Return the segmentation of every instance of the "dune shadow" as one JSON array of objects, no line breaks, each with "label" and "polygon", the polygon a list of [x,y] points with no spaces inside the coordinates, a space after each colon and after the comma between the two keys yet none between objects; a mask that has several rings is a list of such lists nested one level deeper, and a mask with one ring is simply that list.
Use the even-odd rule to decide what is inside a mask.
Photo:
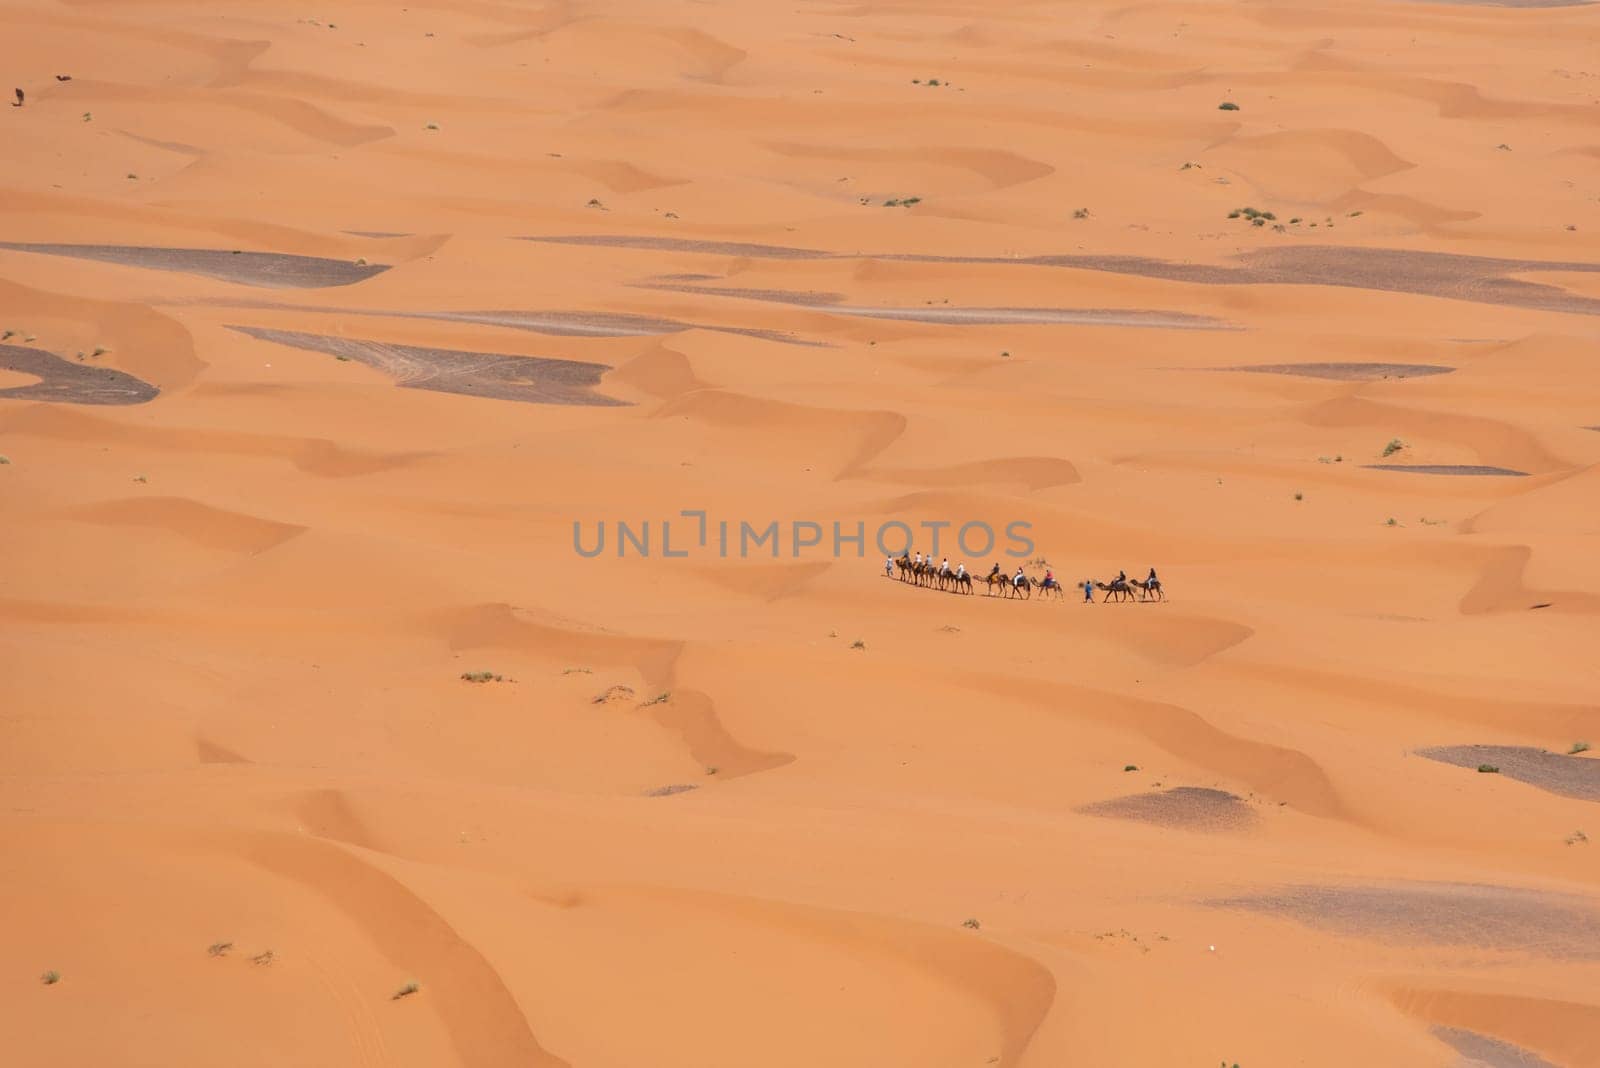
[{"label": "dune shadow", "polygon": [[288,254],[241,251],[105,245],[0,242],[0,249],[89,260],[135,267],[197,275],[240,284],[270,288],[326,288],[356,284],[390,269],[388,265],[356,263],[350,261]]},{"label": "dune shadow", "polygon": [[594,392],[608,365],[560,359],[430,348],[264,328],[231,325],[227,328],[257,339],[361,362],[394,377],[401,387],[520,402],[586,406],[624,406],[626,402]]},{"label": "dune shadow", "polygon": [[120,370],[67,360],[43,350],[0,344],[0,369],[38,377],[40,382],[0,389],[0,399],[28,400],[109,406],[141,404],[153,400],[161,392],[158,388]]}]

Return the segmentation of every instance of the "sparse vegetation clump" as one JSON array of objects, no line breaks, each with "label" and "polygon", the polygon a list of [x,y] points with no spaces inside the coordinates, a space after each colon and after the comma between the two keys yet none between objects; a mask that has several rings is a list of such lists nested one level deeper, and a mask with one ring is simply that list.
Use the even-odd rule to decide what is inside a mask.
[{"label": "sparse vegetation clump", "polygon": [[633,688],[623,685],[614,685],[592,698],[592,703],[599,704],[607,703],[611,701],[632,698],[634,694]]},{"label": "sparse vegetation clump", "polygon": [[562,675],[579,674],[592,674],[592,670],[587,667],[568,667],[563,670]]},{"label": "sparse vegetation clump", "polygon": [[500,682],[504,680],[502,675],[490,671],[479,671],[477,672],[465,672],[460,675],[461,680],[475,683]]},{"label": "sparse vegetation clump", "polygon": [[1401,439],[1396,438],[1390,440],[1384,448],[1382,454],[1382,458],[1386,458],[1406,447]]},{"label": "sparse vegetation clump", "polygon": [[413,981],[407,983],[398,990],[391,996],[391,1000],[399,1000],[415,994],[420,991],[420,987],[417,982]]},{"label": "sparse vegetation clump", "polygon": [[1139,770],[1139,766],[1132,764],[1126,764],[1123,769],[1124,772],[1135,772]]},{"label": "sparse vegetation clump", "polygon": [[1303,501],[1303,492],[1297,491],[1294,495],[1294,499],[1297,501]]},{"label": "sparse vegetation clump", "polygon": [[1236,111],[1240,110],[1240,106],[1231,101],[1223,101],[1218,106],[1218,110],[1229,111]]},{"label": "sparse vegetation clump", "polygon": [[1564,840],[1566,845],[1586,844],[1588,841],[1588,836],[1581,830],[1576,830]]},{"label": "sparse vegetation clump", "polygon": [[649,707],[654,705],[667,703],[670,699],[671,695],[671,691],[664,691],[647,701],[643,703],[642,707]]},{"label": "sparse vegetation clump", "polygon": [[1500,769],[1495,765],[1485,763],[1477,766],[1477,772],[1485,774],[1498,774]]},{"label": "sparse vegetation clump", "polygon": [[1386,525],[1390,527],[1396,527],[1399,525],[1397,519],[1393,517],[1391,517],[1387,520]]},{"label": "sparse vegetation clump", "polygon": [[45,985],[55,985],[61,980],[61,976],[59,972],[52,969],[44,972],[41,976],[41,982]]},{"label": "sparse vegetation clump", "polygon": [[910,207],[921,202],[922,198],[918,196],[911,197],[887,199],[882,206],[890,207]]},{"label": "sparse vegetation clump", "polygon": [[980,929],[981,925],[977,919],[969,917],[962,922],[962,927],[967,929],[976,930]]},{"label": "sparse vegetation clump", "polygon": [[233,948],[233,943],[229,942],[217,942],[209,945],[207,951],[210,956],[219,957],[226,955],[227,952]]},{"label": "sparse vegetation clump", "polygon": [[866,646],[865,641],[858,639],[853,641],[850,647],[853,650],[865,650]]},{"label": "sparse vegetation clump", "polygon": [[1572,744],[1567,755],[1576,755],[1587,751],[1591,748],[1590,743],[1583,741],[1579,741]]},{"label": "sparse vegetation clump", "polygon": [[7,465],[11,463],[9,457],[2,454],[0,454],[0,466]]},{"label": "sparse vegetation clump", "polygon": [[1074,209],[1073,218],[1079,220],[1086,219],[1091,216],[1089,209],[1085,208]]}]

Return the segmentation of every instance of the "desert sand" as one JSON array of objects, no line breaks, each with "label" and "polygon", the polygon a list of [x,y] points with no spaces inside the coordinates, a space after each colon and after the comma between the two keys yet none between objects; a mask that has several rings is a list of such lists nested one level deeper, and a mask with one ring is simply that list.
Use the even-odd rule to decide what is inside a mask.
[{"label": "desert sand", "polygon": [[[1600,542],[1600,7],[1554,3],[1278,2],[817,4],[451,0],[410,4],[43,0],[0,6],[5,75],[26,97],[0,119],[0,1020],[6,1062],[39,1066],[826,1066],[1600,1066],[1600,758]],[[1065,579],[1065,600],[948,594],[886,578],[875,546],[664,556],[660,523],[728,523],[1030,523],[1029,573]],[[1171,600],[1084,605],[1077,583],[1155,567]],[[655,529],[651,555],[574,548],[617,520]],[[1011,558],[952,547],[938,550],[980,575]]]}]

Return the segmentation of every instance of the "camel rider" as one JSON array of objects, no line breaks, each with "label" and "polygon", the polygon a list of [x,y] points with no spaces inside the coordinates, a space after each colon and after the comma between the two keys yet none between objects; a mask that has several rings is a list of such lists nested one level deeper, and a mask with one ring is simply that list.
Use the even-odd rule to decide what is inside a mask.
[{"label": "camel rider", "polygon": [[959,563],[956,570],[956,577],[959,579],[964,579],[966,575],[964,563]]},{"label": "camel rider", "polygon": [[1053,588],[1055,584],[1052,571],[1047,569],[1043,581],[1043,585],[1046,589]]},{"label": "camel rider", "polygon": [[993,566],[988,576],[991,578],[998,576],[1001,572],[1000,566],[997,561]]},{"label": "camel rider", "polygon": [[940,566],[940,576],[947,576],[950,572],[950,567],[948,562],[948,558],[944,558]]},{"label": "camel rider", "polygon": [[920,551],[915,553],[913,560],[914,567],[920,568],[922,564],[922,557]]},{"label": "camel rider", "polygon": [[891,577],[893,573],[894,562],[892,557],[886,556],[884,568],[884,573],[886,577]]},{"label": "camel rider", "polygon": [[1012,578],[1013,585],[1020,588],[1025,580],[1023,568],[1020,565],[1016,573]]},{"label": "camel rider", "polygon": [[1113,585],[1119,585],[1125,587],[1129,584],[1126,576],[1125,571],[1119,569],[1119,576]]},{"label": "camel rider", "polygon": [[1159,583],[1155,569],[1151,566],[1147,580],[1147,586],[1157,586]]}]

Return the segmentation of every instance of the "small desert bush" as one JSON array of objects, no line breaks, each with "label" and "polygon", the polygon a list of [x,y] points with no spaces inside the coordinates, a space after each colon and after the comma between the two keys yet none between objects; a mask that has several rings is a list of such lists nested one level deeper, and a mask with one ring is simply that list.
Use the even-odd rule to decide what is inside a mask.
[{"label": "small desert bush", "polygon": [[664,691],[647,701],[643,703],[643,707],[647,707],[655,705],[667,703],[670,699],[671,695],[671,691]]},{"label": "small desert bush", "polygon": [[1384,448],[1381,457],[1386,458],[1406,447],[1401,439],[1396,438],[1390,440]]},{"label": "small desert bush", "polygon": [[1574,755],[1588,751],[1591,747],[1589,743],[1584,741],[1579,741],[1574,743],[1569,750],[1568,755]]},{"label": "small desert bush", "polygon": [[60,981],[61,977],[59,972],[52,969],[44,972],[41,976],[41,982],[45,985],[54,985]]},{"label": "small desert bush", "polygon": [[1123,769],[1124,772],[1134,772],[1139,770],[1138,766],[1133,764],[1126,764]]},{"label": "small desert bush", "polygon": [[1218,110],[1231,111],[1237,111],[1241,109],[1236,103],[1229,101],[1224,101],[1218,105]]},{"label": "small desert bush", "polygon": [[853,641],[850,647],[853,650],[864,650],[866,647],[864,640],[858,639]]},{"label": "small desert bush", "polygon": [[980,922],[975,918],[970,918],[970,917],[962,922],[962,926],[967,929],[976,930],[980,929]]},{"label": "small desert bush", "polygon": [[413,981],[407,983],[394,993],[391,997],[392,1000],[399,1000],[417,993],[420,991],[420,985]]},{"label": "small desert bush", "polygon": [[208,954],[214,957],[219,957],[224,955],[233,947],[233,943],[229,942],[217,942],[210,945],[207,950]]},{"label": "small desert bush", "polygon": [[491,671],[480,671],[476,672],[465,672],[460,675],[460,680],[476,683],[486,683],[491,681],[498,682],[503,681],[503,677],[500,675]]},{"label": "small desert bush", "polygon": [[1485,763],[1478,766],[1477,771],[1484,774],[1498,774],[1500,770],[1497,766]]}]

